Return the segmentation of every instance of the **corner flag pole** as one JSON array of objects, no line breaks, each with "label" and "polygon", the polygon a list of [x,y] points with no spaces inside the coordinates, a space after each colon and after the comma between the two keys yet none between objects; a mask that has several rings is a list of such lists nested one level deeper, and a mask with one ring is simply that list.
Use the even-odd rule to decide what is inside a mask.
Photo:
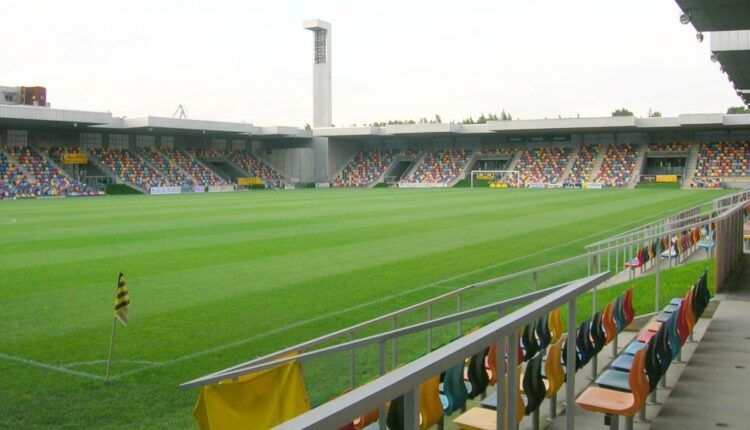
[{"label": "corner flag pole", "polygon": [[110,373],[115,339],[116,325],[116,320],[119,319],[125,326],[128,321],[127,312],[130,305],[130,301],[126,284],[123,273],[120,271],[118,278],[117,288],[115,292],[115,303],[113,317],[112,329],[107,362],[107,366],[105,378],[105,383],[108,383],[110,379]]},{"label": "corner flag pole", "polygon": [[106,370],[105,383],[108,383],[110,379],[110,371],[113,352],[115,336],[116,328],[116,318],[114,315],[113,318],[111,336],[109,347],[109,351]]}]

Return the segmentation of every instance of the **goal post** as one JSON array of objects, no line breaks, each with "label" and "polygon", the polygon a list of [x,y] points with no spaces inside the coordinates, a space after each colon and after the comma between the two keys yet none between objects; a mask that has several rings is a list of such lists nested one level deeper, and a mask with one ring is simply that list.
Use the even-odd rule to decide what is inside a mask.
[{"label": "goal post", "polygon": [[492,183],[496,183],[502,180],[507,175],[514,178],[517,185],[520,181],[520,172],[516,170],[471,170],[471,188],[475,188],[477,182],[482,181]]}]

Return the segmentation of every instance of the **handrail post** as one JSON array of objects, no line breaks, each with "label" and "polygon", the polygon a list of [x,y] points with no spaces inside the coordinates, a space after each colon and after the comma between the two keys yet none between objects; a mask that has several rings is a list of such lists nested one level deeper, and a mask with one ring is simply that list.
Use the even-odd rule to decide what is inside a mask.
[{"label": "handrail post", "polygon": [[574,430],[575,387],[576,349],[576,298],[574,297],[568,302],[568,321],[566,361],[567,365],[566,374],[566,406],[565,410],[566,416],[566,430]]},{"label": "handrail post", "polygon": [[[461,295],[459,292],[456,296],[456,303],[457,313],[461,313]],[[462,336],[462,321],[459,319],[457,322],[457,336],[460,337]]]},{"label": "handrail post", "polygon": [[510,430],[517,430],[517,396],[516,394],[519,389],[518,374],[518,343],[519,345],[518,331],[514,329],[512,333],[508,337],[508,354],[507,377],[507,399],[506,428]]},{"label": "handrail post", "polygon": [[662,252],[661,247],[661,240],[658,240],[656,249],[657,249],[656,255],[657,261],[656,260],[655,283],[655,312],[659,312],[660,308],[660,269],[662,256],[661,255]]},{"label": "handrail post", "polygon": [[416,386],[404,394],[404,430],[419,430],[420,411],[419,402],[420,387]]},{"label": "handrail post", "polygon": [[[355,384],[355,377],[356,355],[356,349],[352,348],[350,351],[349,370],[349,376],[350,388],[354,390]],[[349,335],[349,341],[353,341],[355,337],[355,333],[353,330]]]},{"label": "handrail post", "polygon": [[[398,365],[398,338],[396,335],[392,340],[392,369],[395,369]],[[397,316],[394,316],[392,320],[392,329],[395,330],[397,329]]]},{"label": "handrail post", "polygon": [[533,291],[537,291],[538,289],[537,272],[535,271],[533,272],[532,273],[532,281]]},{"label": "handrail post", "polygon": [[[433,329],[431,328],[430,327],[427,333],[427,352],[431,352],[432,350],[432,345]],[[432,304],[430,303],[427,308],[427,320],[430,321],[432,320]]]},{"label": "handrail post", "polygon": [[[385,375],[386,371],[385,365],[386,355],[386,341],[384,340],[379,342],[379,372],[381,376]],[[387,430],[387,413],[385,404],[381,404],[379,408],[379,416],[378,418],[379,430]]]},{"label": "handrail post", "polygon": [[615,251],[615,274],[619,273],[619,266],[620,268],[619,259],[619,239],[616,239],[615,244],[615,248],[614,253]]},{"label": "handrail post", "polygon": [[497,391],[496,402],[496,420],[499,429],[505,418],[505,406],[506,400],[505,396],[506,392],[506,385],[505,376],[507,371],[505,351],[506,347],[506,341],[505,337],[501,336],[497,343],[496,357],[495,358],[497,364],[496,373],[496,387]]}]

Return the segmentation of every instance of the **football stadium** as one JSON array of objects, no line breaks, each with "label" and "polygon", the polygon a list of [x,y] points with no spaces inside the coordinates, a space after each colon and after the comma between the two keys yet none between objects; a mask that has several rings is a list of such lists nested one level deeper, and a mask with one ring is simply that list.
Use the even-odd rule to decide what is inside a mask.
[{"label": "football stadium", "polygon": [[518,119],[505,112],[462,121],[426,119],[334,126],[333,23],[319,19],[305,20],[296,30],[305,35],[312,65],[312,108],[309,126],[286,126],[189,118],[181,104],[174,115],[121,117],[108,111],[53,108],[43,86],[0,86],[0,429],[345,429],[349,430],[658,429],[747,428],[747,398],[750,390],[750,124],[750,1],[669,0],[683,26],[694,30],[699,43],[710,44],[711,58],[742,104],[724,112],[637,116],[623,107],[607,116]]}]

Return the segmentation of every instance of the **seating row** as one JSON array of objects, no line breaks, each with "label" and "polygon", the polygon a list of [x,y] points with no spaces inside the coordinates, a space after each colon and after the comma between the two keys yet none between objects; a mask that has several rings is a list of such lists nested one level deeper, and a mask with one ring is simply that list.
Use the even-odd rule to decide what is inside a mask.
[{"label": "seating row", "polygon": [[595,381],[596,386],[588,387],[575,402],[584,410],[606,414],[612,428],[617,428],[617,417],[622,416],[627,418],[627,427],[631,429],[633,416],[644,408],[647,396],[655,390],[660,380],[664,378],[671,363],[678,358],[682,347],[691,333],[697,321],[706,309],[711,298],[707,280],[707,272],[704,272],[696,283],[689,289],[684,298],[673,299],[644,331],[616,357],[609,367]]},{"label": "seating row", "polygon": [[353,158],[332,181],[333,186],[338,187],[367,187],[378,181],[380,178],[391,165],[398,150],[384,149],[386,150],[370,150],[358,152]]}]

